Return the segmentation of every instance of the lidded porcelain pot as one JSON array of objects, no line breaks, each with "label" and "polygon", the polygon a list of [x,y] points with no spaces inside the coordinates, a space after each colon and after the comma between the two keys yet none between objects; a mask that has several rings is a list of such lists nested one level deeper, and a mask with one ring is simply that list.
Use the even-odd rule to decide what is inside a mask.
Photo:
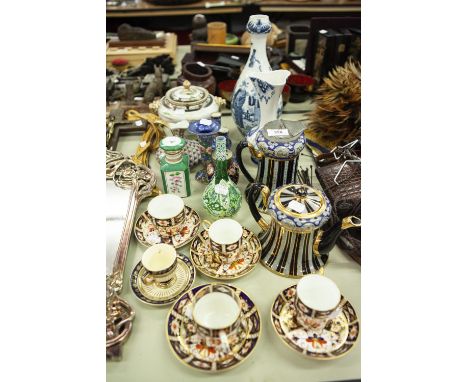
[{"label": "lidded porcelain pot", "polygon": [[[250,211],[262,230],[258,236],[262,246],[261,262],[270,270],[283,276],[297,278],[315,272],[323,267],[328,260],[329,254],[339,236],[343,230],[355,227],[360,227],[361,223],[360,219],[354,216],[348,217],[334,224],[326,230],[321,229],[330,218],[332,209],[330,202],[323,192],[303,184],[288,184],[271,191],[264,185],[255,182],[249,190],[248,201]],[[259,194],[262,196],[264,208],[261,212],[258,208],[256,201]],[[269,223],[259,214],[266,212],[271,216]]]},{"label": "lidded porcelain pot", "polygon": [[170,125],[183,121],[195,121],[203,119],[209,119],[212,113],[218,112],[221,106],[225,104],[225,99],[211,95],[206,89],[198,86],[194,86],[188,81],[184,81],[183,86],[178,86],[171,89],[166,92],[165,96],[151,104],[150,108],[158,114],[161,119]]}]

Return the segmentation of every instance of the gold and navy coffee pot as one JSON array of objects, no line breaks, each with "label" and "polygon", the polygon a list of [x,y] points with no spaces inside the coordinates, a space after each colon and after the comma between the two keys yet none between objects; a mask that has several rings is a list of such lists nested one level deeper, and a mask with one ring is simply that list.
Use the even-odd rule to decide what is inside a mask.
[{"label": "gold and navy coffee pot", "polygon": [[[297,170],[299,160],[299,156],[305,145],[304,131],[305,127],[303,123],[299,121],[289,121],[280,119],[269,122],[256,133],[255,142],[245,139],[239,143],[236,149],[236,156],[239,167],[244,175],[250,183],[246,190],[246,196],[250,187],[254,183],[260,183],[266,185],[270,190],[284,185],[296,182]],[[247,170],[242,159],[242,151],[248,147],[252,157],[258,163],[256,176],[254,178]]]},{"label": "gold and navy coffee pot", "polygon": [[[361,223],[360,219],[354,216],[348,217],[334,224],[326,230],[321,229],[331,216],[331,205],[324,193],[305,184],[289,184],[276,188],[271,194],[268,187],[259,183],[254,183],[249,187],[248,200],[250,211],[262,230],[258,236],[262,246],[261,262],[270,270],[282,276],[296,278],[321,270],[327,261],[331,250],[343,230],[354,227],[360,227]],[[269,224],[260,214],[265,212],[271,216]],[[257,200],[261,196],[263,203],[263,210],[259,210]]]}]

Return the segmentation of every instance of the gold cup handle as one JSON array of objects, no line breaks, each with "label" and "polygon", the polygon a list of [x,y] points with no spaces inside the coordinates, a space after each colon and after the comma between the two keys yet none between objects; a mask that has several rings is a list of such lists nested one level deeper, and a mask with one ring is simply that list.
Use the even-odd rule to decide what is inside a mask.
[{"label": "gold cup handle", "polygon": [[153,285],[155,282],[154,276],[148,271],[143,275],[142,279],[143,284],[147,286]]},{"label": "gold cup handle", "polygon": [[205,219],[203,220],[202,220],[201,224],[205,230],[209,230],[210,227],[212,223],[209,220]]},{"label": "gold cup handle", "polygon": [[[203,220],[202,220],[200,224],[203,228],[204,230],[208,231],[212,223],[209,220],[205,219]],[[198,232],[197,237],[202,241],[200,242],[204,243],[208,241],[201,235],[201,232]],[[208,240],[209,242],[209,239]]]}]

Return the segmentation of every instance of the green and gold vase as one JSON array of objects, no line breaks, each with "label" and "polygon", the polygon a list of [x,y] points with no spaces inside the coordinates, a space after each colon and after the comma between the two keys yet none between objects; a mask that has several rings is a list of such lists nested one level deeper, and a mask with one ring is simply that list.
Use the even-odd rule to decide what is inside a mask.
[{"label": "green and gold vase", "polygon": [[202,197],[203,204],[210,214],[216,217],[229,217],[234,215],[239,211],[242,200],[241,192],[234,182],[231,181],[228,175],[227,168],[226,139],[223,135],[216,137],[215,153],[216,163],[215,175],[204,191]]}]

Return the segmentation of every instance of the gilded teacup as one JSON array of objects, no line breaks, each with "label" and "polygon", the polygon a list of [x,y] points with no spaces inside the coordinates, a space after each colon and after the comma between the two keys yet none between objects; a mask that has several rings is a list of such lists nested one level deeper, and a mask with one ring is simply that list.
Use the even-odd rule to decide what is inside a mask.
[{"label": "gilded teacup", "polygon": [[219,258],[222,263],[229,263],[236,259],[241,252],[243,229],[242,225],[233,219],[223,218],[212,223],[207,220],[205,220],[201,223],[208,232],[208,245],[212,253]]},{"label": "gilded teacup", "polygon": [[169,194],[162,194],[152,199],[148,205],[148,212],[152,217],[156,225],[161,236],[166,238],[176,235],[181,229],[186,220],[184,200],[177,195]]},{"label": "gilded teacup", "polygon": [[198,292],[194,297],[194,305],[192,313],[197,333],[210,345],[220,345],[224,352],[228,353],[232,345],[238,338],[237,334],[241,323],[241,303],[239,298],[232,289],[220,284],[212,284]]},{"label": "gilded teacup", "polygon": [[177,256],[175,248],[171,245],[167,244],[155,244],[144,251],[142,258],[142,265],[148,271],[142,281],[146,285],[154,283],[160,284],[162,286],[169,284],[174,276],[177,265]]},{"label": "gilded teacup", "polygon": [[341,310],[341,294],[337,285],[330,279],[322,275],[314,274],[310,274],[300,279],[296,288],[296,296],[295,305],[297,322],[302,326],[310,330],[319,332],[323,330],[329,322],[340,314]]}]

